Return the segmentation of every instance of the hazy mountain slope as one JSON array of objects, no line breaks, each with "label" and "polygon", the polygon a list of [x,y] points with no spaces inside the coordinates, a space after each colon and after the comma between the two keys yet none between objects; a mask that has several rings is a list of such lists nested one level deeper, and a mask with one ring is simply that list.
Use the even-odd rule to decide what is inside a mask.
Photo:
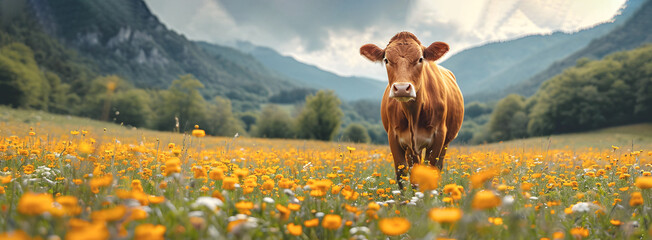
[{"label": "hazy mountain slope", "polygon": [[547,36],[538,35],[525,37],[509,41],[491,43],[478,47],[468,49],[454,55],[440,64],[449,69],[455,73],[458,83],[464,94],[472,94],[484,90],[478,86],[484,81],[492,76],[504,71],[528,58],[528,57],[545,50],[568,39],[568,35],[559,33]]},{"label": "hazy mountain slope", "polygon": [[596,39],[584,48],[575,52],[569,56],[561,60],[556,62],[543,71],[538,73],[528,80],[505,89],[503,95],[511,93],[517,93],[525,96],[529,96],[535,93],[538,88],[543,82],[560,73],[565,69],[576,64],[577,60],[582,58],[599,59],[611,53],[621,51],[633,49],[643,44],[652,42],[652,12],[652,1],[647,1],[627,22],[600,38]]},{"label": "hazy mountain slope", "polygon": [[381,99],[387,84],[386,82],[362,77],[345,77],[320,69],[315,66],[303,63],[291,57],[282,55],[271,48],[255,46],[249,43],[239,42],[238,48],[249,53],[269,68],[298,81],[299,83],[315,89],[333,89],[339,97],[345,100],[370,99]]},{"label": "hazy mountain slope", "polygon": [[28,2],[34,15],[48,33],[94,62],[101,74],[114,74],[122,76],[141,88],[167,88],[171,81],[184,74],[192,74],[206,86],[202,94],[209,98],[217,95],[226,96],[235,101],[252,102],[263,102],[273,93],[295,85],[281,76],[273,75],[254,59],[234,49],[220,48],[221,54],[210,54],[182,35],[168,29],[150,11],[145,3],[139,0],[86,1],[82,0],[62,0],[58,1],[30,0]]},{"label": "hazy mountain slope", "polygon": [[630,0],[626,9],[617,17],[613,23],[606,23],[587,29],[573,33],[566,33],[558,32],[548,35],[534,35],[503,42],[491,43],[465,50],[444,61],[441,65],[450,69],[455,73],[461,88],[468,100],[473,100],[476,95],[482,95],[501,90],[510,85],[525,81],[557,60],[562,59],[587,45],[593,40],[606,34],[625,21],[640,7],[644,0]]}]

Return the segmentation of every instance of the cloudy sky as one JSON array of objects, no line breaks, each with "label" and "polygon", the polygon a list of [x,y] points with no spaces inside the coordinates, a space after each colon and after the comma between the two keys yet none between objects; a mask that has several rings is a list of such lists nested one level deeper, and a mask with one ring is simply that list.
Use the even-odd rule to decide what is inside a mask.
[{"label": "cloudy sky", "polygon": [[612,19],[624,4],[626,0],[355,0],[325,0],[321,1],[297,0],[145,0],[153,12],[168,27],[185,35],[190,39],[230,45],[239,40],[245,40],[257,45],[272,47],[283,54],[293,56],[299,60],[345,76],[355,75],[383,79],[387,76],[382,65],[371,63],[359,55],[359,47],[367,43],[372,43],[384,47],[393,35],[401,31],[415,32],[425,46],[435,41],[448,42],[452,50],[447,56],[468,48],[490,42],[507,40],[530,34],[546,34],[556,31],[573,32]]}]

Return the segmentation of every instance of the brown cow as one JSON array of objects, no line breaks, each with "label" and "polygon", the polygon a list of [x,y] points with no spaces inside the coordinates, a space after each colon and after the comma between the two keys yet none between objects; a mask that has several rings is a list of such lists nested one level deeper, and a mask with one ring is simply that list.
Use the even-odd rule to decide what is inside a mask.
[{"label": "brown cow", "polygon": [[[382,99],[381,114],[383,125],[388,134],[389,143],[394,160],[396,174],[399,187],[403,190],[402,177],[406,175],[407,169],[420,161],[422,150],[425,149],[425,160],[441,170],[448,145],[456,136],[462,124],[464,113],[464,104],[461,92],[451,71],[437,65],[434,61],[440,58],[449,50],[449,46],[442,42],[435,42],[428,47],[422,46],[416,36],[408,32],[402,32],[395,35],[384,50],[373,44],[366,44],[360,48],[360,53],[371,61],[378,62],[383,61],[387,71],[389,82]],[[406,168],[399,168],[402,164]]]}]

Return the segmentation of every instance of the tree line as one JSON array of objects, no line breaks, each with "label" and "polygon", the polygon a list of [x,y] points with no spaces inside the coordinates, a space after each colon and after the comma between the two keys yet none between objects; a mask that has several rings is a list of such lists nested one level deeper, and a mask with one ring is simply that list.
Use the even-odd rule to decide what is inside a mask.
[{"label": "tree line", "polygon": [[[167,131],[185,132],[191,130],[194,125],[199,124],[208,134],[222,136],[232,136],[236,134],[272,138],[293,138],[327,140],[338,140],[360,142],[386,142],[386,135],[379,134],[377,126],[368,130],[366,126],[373,126],[377,119],[372,112],[379,112],[375,105],[366,101],[353,102],[351,107],[346,108],[346,120],[340,101],[332,91],[316,91],[302,89],[286,92],[295,104],[303,93],[305,103],[301,105],[291,105],[298,109],[295,117],[278,105],[270,103],[265,105],[260,112],[238,112],[233,110],[229,100],[218,96],[206,101],[200,92],[204,85],[192,75],[184,75],[173,81],[167,89],[140,89],[118,76],[114,75],[96,77],[84,85],[80,95],[70,84],[62,82],[58,75],[39,66],[31,49],[24,44],[15,42],[0,47],[0,104],[21,108],[42,110],[55,113],[75,115],[132,126]],[[271,96],[277,100],[282,94]]]},{"label": "tree line", "polygon": [[[467,121],[460,134],[461,140],[470,143],[490,142],[562,133],[585,131],[599,128],[652,121],[652,43],[633,50],[614,53],[600,60],[579,59],[575,66],[544,82],[537,92],[529,98],[513,94],[502,99],[493,106],[476,102],[467,104]],[[485,110],[493,108],[490,114]]]}]

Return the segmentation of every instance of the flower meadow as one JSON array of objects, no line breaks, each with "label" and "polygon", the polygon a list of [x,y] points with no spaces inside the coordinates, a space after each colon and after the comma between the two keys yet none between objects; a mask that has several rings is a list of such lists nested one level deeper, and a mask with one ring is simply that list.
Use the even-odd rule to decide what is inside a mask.
[{"label": "flower meadow", "polygon": [[406,189],[398,189],[394,172],[393,159],[387,146],[311,141],[208,137],[198,126],[192,133],[180,134],[96,127],[74,129],[38,124],[10,124],[2,122],[0,130],[0,239],[387,239],[649,239],[652,235],[652,151],[614,146],[607,149],[549,149],[450,147],[442,173],[426,165],[416,165],[409,169],[410,177],[404,178]]}]

